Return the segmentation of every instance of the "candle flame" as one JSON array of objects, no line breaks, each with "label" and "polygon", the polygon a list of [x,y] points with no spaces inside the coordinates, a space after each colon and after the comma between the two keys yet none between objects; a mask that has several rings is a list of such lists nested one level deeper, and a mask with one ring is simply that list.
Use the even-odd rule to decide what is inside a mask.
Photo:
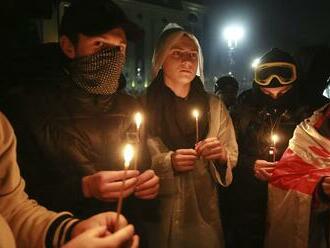
[{"label": "candle flame", "polygon": [[199,115],[199,111],[196,109],[194,109],[192,113],[195,118],[198,119]]},{"label": "candle flame", "polygon": [[274,144],[278,142],[277,141],[279,140],[279,138],[277,134],[273,134],[271,137],[272,140]]},{"label": "candle flame", "polygon": [[139,112],[137,112],[134,117],[134,118],[136,125],[137,129],[139,129],[142,122],[142,114]]},{"label": "candle flame", "polygon": [[270,156],[271,155],[275,154],[274,153],[274,152],[271,148],[269,151]]},{"label": "candle flame", "polygon": [[134,150],[132,145],[130,144],[126,144],[124,148],[124,152],[123,152],[124,154],[125,168],[128,168],[132,159],[134,154]]}]

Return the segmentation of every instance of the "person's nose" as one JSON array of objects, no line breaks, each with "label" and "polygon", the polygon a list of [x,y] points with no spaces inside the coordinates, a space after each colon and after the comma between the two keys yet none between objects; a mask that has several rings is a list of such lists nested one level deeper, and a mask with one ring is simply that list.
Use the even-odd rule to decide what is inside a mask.
[{"label": "person's nose", "polygon": [[119,43],[119,47],[118,45],[120,53],[123,53],[121,54],[126,55],[126,44],[125,43],[121,43],[120,45]]},{"label": "person's nose", "polygon": [[193,61],[193,60],[189,54],[185,53],[182,55],[182,56],[181,60],[183,64],[188,65],[192,65]]},{"label": "person's nose", "polygon": [[270,93],[270,94],[273,99],[277,99],[281,94],[281,92],[277,91],[273,92]]}]

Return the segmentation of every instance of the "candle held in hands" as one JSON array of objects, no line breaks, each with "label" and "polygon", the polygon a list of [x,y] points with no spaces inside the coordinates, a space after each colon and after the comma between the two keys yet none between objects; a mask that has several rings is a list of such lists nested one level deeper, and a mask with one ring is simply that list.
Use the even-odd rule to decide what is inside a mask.
[{"label": "candle held in hands", "polygon": [[276,159],[276,143],[278,142],[279,138],[277,134],[272,134],[271,137],[272,142],[272,146],[270,147],[269,154],[272,155],[272,159],[274,163]]},{"label": "candle held in hands", "polygon": [[136,133],[137,137],[136,146],[136,154],[134,160],[134,169],[136,170],[138,166],[138,156],[140,148],[140,138],[141,140],[140,133],[140,129],[143,119],[142,113],[138,112],[134,115],[134,119],[136,126]]},{"label": "candle held in hands", "polygon": [[123,194],[125,187],[125,183],[127,175],[127,170],[134,155],[134,150],[132,145],[130,144],[126,144],[128,145],[125,145],[123,153],[124,159],[124,174],[122,182],[122,185],[119,198],[118,201],[117,208],[117,212],[115,225],[115,229],[117,232],[119,225],[119,218],[121,213],[123,202]]},{"label": "candle held in hands", "polygon": [[192,113],[195,119],[195,123],[196,135],[196,141],[195,143],[197,144],[199,140],[199,125],[198,121],[199,117],[199,111],[196,109],[194,109]]}]

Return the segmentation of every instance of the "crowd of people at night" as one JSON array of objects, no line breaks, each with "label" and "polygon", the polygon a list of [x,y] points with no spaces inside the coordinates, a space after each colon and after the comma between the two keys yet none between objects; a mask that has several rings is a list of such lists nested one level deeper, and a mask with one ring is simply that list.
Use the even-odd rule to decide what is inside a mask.
[{"label": "crowd of people at night", "polygon": [[[111,0],[84,0],[72,2],[63,15],[57,44],[41,44],[39,53],[47,52],[50,61],[56,61],[57,66],[50,67],[48,72],[36,71],[33,80],[11,83],[10,78],[16,71],[7,72],[0,102],[0,247],[12,248],[19,247],[101,248],[105,247],[184,248],[330,248],[330,100],[322,95],[330,80],[330,47],[321,47],[312,52],[301,51],[294,55],[280,48],[268,48],[253,71],[252,88],[239,93],[239,83],[231,74],[220,77],[216,83],[214,93],[206,91],[204,84],[204,57],[197,36],[175,23],[168,23],[161,32],[153,51],[151,66],[151,82],[144,95],[136,97],[126,92],[123,71],[129,42],[138,42],[144,35],[143,30],[128,18],[122,9]],[[127,144],[131,145],[132,153],[127,156]],[[140,123],[135,117],[141,115]]]}]

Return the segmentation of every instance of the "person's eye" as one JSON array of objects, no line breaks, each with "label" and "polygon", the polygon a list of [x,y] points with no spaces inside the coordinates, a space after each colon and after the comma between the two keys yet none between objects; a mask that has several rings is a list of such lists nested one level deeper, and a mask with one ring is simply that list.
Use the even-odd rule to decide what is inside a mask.
[{"label": "person's eye", "polygon": [[182,55],[181,54],[180,51],[173,51],[172,54],[173,57],[178,58]]},{"label": "person's eye", "polygon": [[95,41],[94,44],[95,47],[98,48],[99,48],[104,46],[104,42],[100,41]]},{"label": "person's eye", "polygon": [[122,54],[125,54],[126,52],[126,44],[122,44],[118,46],[119,50]]},{"label": "person's eye", "polygon": [[197,57],[197,53],[193,52],[195,53],[190,53],[190,58],[196,60],[198,56]]}]

